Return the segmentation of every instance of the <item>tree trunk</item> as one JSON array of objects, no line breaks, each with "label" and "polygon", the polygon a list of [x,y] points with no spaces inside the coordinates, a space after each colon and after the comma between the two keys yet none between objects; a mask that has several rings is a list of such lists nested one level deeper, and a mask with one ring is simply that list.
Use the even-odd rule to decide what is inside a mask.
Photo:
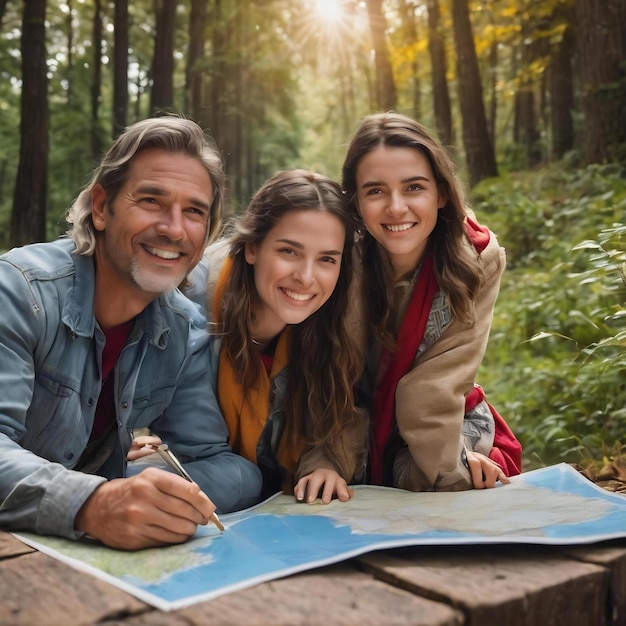
[{"label": "tree trunk", "polygon": [[114,25],[114,46],[113,69],[113,126],[112,131],[113,139],[117,138],[123,131],[127,124],[128,110],[128,50],[129,46],[128,23],[128,0],[115,0]]},{"label": "tree trunk", "polygon": [[173,109],[174,97],[173,98],[174,46],[175,20],[177,0],[161,0],[156,13],[156,30],[152,70],[153,82],[151,96],[151,113],[155,113]]},{"label": "tree trunk", "polygon": [[244,196],[244,180],[242,175],[244,168],[244,149],[243,140],[244,132],[249,133],[250,129],[245,128],[247,121],[244,112],[246,107],[245,96],[244,72],[247,65],[246,35],[247,29],[248,12],[248,0],[239,0],[239,14],[234,27],[235,47],[238,52],[237,58],[231,73],[231,79],[233,84],[232,109],[230,116],[234,126],[231,132],[230,155],[230,171],[234,180],[234,192],[238,200]]},{"label": "tree trunk", "polygon": [[524,155],[524,167],[528,168],[540,162],[541,158],[541,153],[538,144],[540,138],[537,126],[537,115],[535,103],[535,97],[532,85],[525,84],[521,86],[515,94],[514,99],[514,113],[515,117],[514,130],[514,141],[523,147]]},{"label": "tree trunk", "polygon": [[385,33],[387,25],[382,6],[382,0],[366,0],[367,5],[370,29],[375,56],[376,78],[376,102],[379,109],[383,111],[388,111],[393,109],[396,105],[397,94],[391,64],[389,58],[386,44]]},{"label": "tree trunk", "polygon": [[99,156],[102,149],[102,144],[99,131],[99,113],[101,94],[102,66],[102,15],[101,0],[95,0],[94,5],[94,12],[92,34],[93,56],[93,72],[91,90],[91,150],[92,158],[95,162]]},{"label": "tree trunk", "polygon": [[74,86],[73,82],[74,64],[74,60],[73,56],[74,50],[74,33],[73,22],[74,18],[73,11],[73,0],[66,0],[67,12],[67,53],[66,76],[67,83],[66,96],[66,102],[70,108],[72,105],[72,94]]},{"label": "tree trunk", "polygon": [[204,57],[205,30],[207,17],[208,0],[192,0],[189,19],[189,43],[185,71],[185,81],[186,109],[192,118],[198,121],[201,117],[202,97],[202,85],[203,73],[201,65]]},{"label": "tree trunk", "polygon": [[489,90],[490,94],[489,98],[488,117],[488,131],[495,151],[496,147],[497,115],[497,90],[498,50],[499,44],[495,40],[490,44],[489,63]]},{"label": "tree trunk", "polygon": [[48,107],[45,31],[46,0],[29,0],[24,3],[21,45],[22,67],[21,116],[20,127],[20,153],[13,202],[10,242],[13,247],[33,242],[46,240],[46,223],[48,135],[49,116]]},{"label": "tree trunk", "polygon": [[571,34],[571,28],[567,27],[560,42],[554,48],[548,72],[550,99],[550,115],[552,135],[552,146],[551,153],[554,158],[559,159],[563,157],[565,153],[573,149],[574,145],[574,132],[572,112],[574,108],[574,100],[572,64],[573,42]]},{"label": "tree trunk", "polygon": [[223,9],[221,0],[215,0],[209,22],[212,30],[211,79],[210,83],[207,87],[208,93],[210,128],[212,136],[226,157],[226,148],[224,144],[225,134],[223,130],[225,114],[225,106],[224,99],[226,79],[226,64],[225,60],[227,49],[224,23]]},{"label": "tree trunk", "polygon": [[498,38],[498,30],[493,10],[488,9],[488,17],[491,33],[490,38],[488,64],[488,73],[487,88],[489,92],[489,103],[487,109],[487,122],[489,134],[495,154],[496,150],[497,126],[498,100],[498,72],[499,50],[500,42]]},{"label": "tree trunk", "polygon": [[7,181],[8,177],[7,175],[8,159],[4,158],[0,160],[0,205],[4,204],[5,196],[5,191],[7,186]]},{"label": "tree trunk", "polygon": [[[418,35],[417,22],[414,4],[409,0],[401,0],[399,4],[399,14],[403,24],[404,44],[410,47],[415,45],[418,40]],[[410,61],[412,80],[413,80],[412,89],[413,112],[412,115],[415,119],[419,120],[421,116],[421,93],[418,56],[416,52],[413,52]]]},{"label": "tree trunk", "polygon": [[0,28],[2,25],[2,23],[6,7],[7,6],[8,0],[0,0]]},{"label": "tree trunk", "polygon": [[434,113],[436,126],[439,137],[444,145],[450,145],[453,141],[452,119],[450,99],[447,78],[447,63],[444,38],[441,29],[439,0],[427,0],[428,16],[428,45],[432,70],[432,84],[434,104]]},{"label": "tree trunk", "polygon": [[518,88],[515,94],[515,141],[523,147],[525,159],[524,166],[528,168],[537,165],[542,159],[541,137],[539,127],[539,114],[542,110],[542,85],[539,78],[529,71],[537,60],[548,56],[549,52],[546,37],[533,37],[533,34],[547,31],[550,26],[545,17],[532,24],[527,23],[522,26],[521,61],[521,67],[518,76]]},{"label": "tree trunk", "polygon": [[617,157],[616,150],[626,142],[626,38],[625,34],[626,14],[626,2],[622,0],[576,0],[575,5],[577,28],[578,65],[580,70],[585,121],[584,157],[586,163],[603,162]]},{"label": "tree trunk", "polygon": [[452,0],[454,36],[457,58],[457,76],[463,131],[463,140],[469,176],[469,180],[471,187],[485,178],[498,175],[494,152],[487,126],[481,81],[469,14],[468,0]]}]

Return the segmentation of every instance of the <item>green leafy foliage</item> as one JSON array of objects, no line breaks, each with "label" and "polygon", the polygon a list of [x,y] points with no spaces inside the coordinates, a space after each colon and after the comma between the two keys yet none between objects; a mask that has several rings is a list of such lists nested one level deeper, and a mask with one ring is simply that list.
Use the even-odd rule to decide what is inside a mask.
[{"label": "green leafy foliage", "polygon": [[480,219],[493,229],[507,250],[508,266],[504,276],[488,349],[479,377],[490,397],[524,444],[526,465],[530,467],[562,461],[584,463],[606,457],[623,448],[626,432],[626,180],[624,165],[616,164],[569,170],[562,165],[482,183],[475,191],[474,206]]}]

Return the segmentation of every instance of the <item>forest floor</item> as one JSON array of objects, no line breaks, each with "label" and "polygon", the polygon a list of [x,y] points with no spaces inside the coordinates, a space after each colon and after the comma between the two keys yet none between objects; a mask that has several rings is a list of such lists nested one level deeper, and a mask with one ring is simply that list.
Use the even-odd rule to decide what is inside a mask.
[{"label": "forest floor", "polygon": [[626,495],[626,455],[612,460],[595,463],[588,467],[584,467],[574,464],[573,466],[584,476],[599,486],[609,491]]}]

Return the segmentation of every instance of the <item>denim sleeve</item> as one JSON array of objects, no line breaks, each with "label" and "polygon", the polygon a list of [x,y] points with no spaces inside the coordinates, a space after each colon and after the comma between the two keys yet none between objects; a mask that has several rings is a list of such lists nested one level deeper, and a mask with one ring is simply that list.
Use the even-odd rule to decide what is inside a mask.
[{"label": "denim sleeve", "polygon": [[216,384],[218,354],[216,342],[203,329],[200,334],[191,339],[189,353],[185,361],[172,402],[161,417],[151,425],[151,430],[167,443],[185,466],[187,471],[214,503],[221,514],[249,507],[257,503],[261,497],[262,477],[258,467],[243,457],[233,452],[227,442],[228,430],[217,401]]},{"label": "denim sleeve", "polygon": [[19,270],[0,260],[0,306],[4,320],[0,326],[0,526],[12,530],[28,530],[44,534],[54,534],[73,538],[79,535],[74,530],[74,517],[86,499],[104,479],[68,470],[61,464],[51,462],[22,447],[19,443],[27,431],[26,416],[33,397],[35,371],[34,354],[44,335],[45,321],[44,307]]},{"label": "denim sleeve", "polygon": [[[87,499],[100,484],[107,482],[105,478],[66,469],[62,465],[46,461],[14,444],[16,455],[8,453],[11,444],[7,442],[5,435],[0,435],[0,454],[14,457],[11,461],[0,463],[0,473],[4,474],[6,467],[15,472],[11,477],[10,492],[0,503],[0,526],[12,530],[22,530],[31,531],[44,535],[56,535],[74,539],[78,538],[84,534],[74,529],[75,516]],[[7,487],[7,481],[2,479],[2,488]]]}]

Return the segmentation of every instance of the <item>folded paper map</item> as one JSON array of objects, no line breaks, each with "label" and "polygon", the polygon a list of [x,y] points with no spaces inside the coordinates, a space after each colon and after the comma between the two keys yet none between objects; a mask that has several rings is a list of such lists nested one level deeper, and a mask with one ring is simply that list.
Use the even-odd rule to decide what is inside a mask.
[{"label": "folded paper map", "polygon": [[226,530],[222,534],[212,525],[200,528],[195,537],[185,544],[131,552],[117,551],[90,541],[75,541],[22,533],[16,534],[18,538],[39,550],[109,582],[162,610],[181,608],[266,581],[351,558],[370,551],[403,546],[508,543],[523,543],[560,545],[592,543],[626,536],[626,497],[602,490],[565,463],[515,476],[509,485],[500,485],[494,489],[447,493],[415,493],[383,487],[355,486],[353,499],[346,503],[334,501],[330,505],[297,503],[292,496],[278,494],[261,504],[241,512],[220,516]]}]

